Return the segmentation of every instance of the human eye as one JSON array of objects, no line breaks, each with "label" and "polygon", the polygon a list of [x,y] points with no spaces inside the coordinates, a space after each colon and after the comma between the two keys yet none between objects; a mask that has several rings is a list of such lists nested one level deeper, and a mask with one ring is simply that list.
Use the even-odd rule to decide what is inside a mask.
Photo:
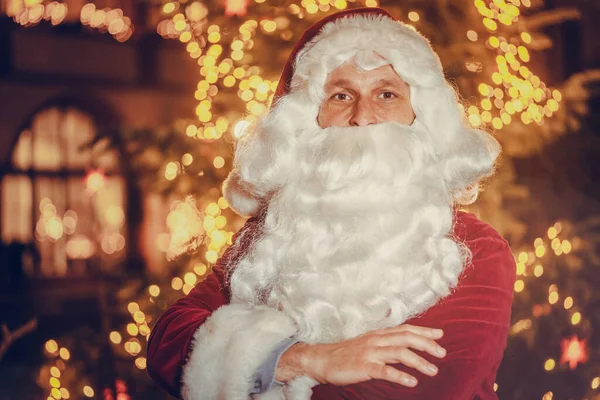
[{"label": "human eye", "polygon": [[330,98],[332,100],[340,102],[345,102],[350,100],[351,99],[349,95],[345,93],[340,92],[332,95]]},{"label": "human eye", "polygon": [[393,92],[389,91],[385,91],[379,94],[379,98],[386,100],[391,100],[399,97]]}]

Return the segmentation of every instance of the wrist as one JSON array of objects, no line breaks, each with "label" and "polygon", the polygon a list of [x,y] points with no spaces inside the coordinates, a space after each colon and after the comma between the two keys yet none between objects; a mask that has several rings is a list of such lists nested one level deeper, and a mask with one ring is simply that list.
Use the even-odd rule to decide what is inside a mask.
[{"label": "wrist", "polygon": [[308,354],[307,350],[309,345],[305,343],[297,343],[293,345],[282,354],[276,369],[275,380],[280,382],[285,383],[295,378],[295,377],[305,375],[307,371],[307,365],[309,364],[307,360]]}]

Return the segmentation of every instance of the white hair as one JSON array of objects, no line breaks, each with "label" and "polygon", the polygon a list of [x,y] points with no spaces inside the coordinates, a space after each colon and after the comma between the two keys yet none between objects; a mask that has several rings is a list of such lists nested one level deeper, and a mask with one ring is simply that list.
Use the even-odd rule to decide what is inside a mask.
[{"label": "white hair", "polygon": [[[302,125],[315,126],[320,104],[324,98],[324,86],[329,73],[352,58],[361,69],[369,70],[390,63],[398,75],[409,85],[411,102],[417,120],[423,123],[431,133],[437,155],[446,165],[442,168],[448,189],[452,192],[455,203],[467,206],[475,201],[479,193],[481,181],[493,174],[496,160],[500,153],[500,146],[496,139],[485,131],[472,128],[465,119],[454,88],[445,80],[440,60],[431,47],[427,39],[415,31],[413,27],[380,15],[358,15],[339,19],[326,24],[318,35],[303,48],[296,58],[290,93],[276,102],[294,103],[279,107],[275,104],[256,130],[255,136],[272,125],[283,127],[271,145],[278,154],[270,154],[266,159],[263,153],[271,149],[259,149],[263,163],[270,163],[270,157],[279,157],[287,151],[277,146],[291,140],[290,134],[294,129],[284,129],[289,125],[298,126]],[[249,172],[241,155],[244,143],[251,139],[251,135],[239,142],[234,169],[225,184],[224,193],[234,210],[245,216],[256,215],[260,207],[261,200],[260,187],[252,188],[249,181],[240,181],[239,167]],[[270,166],[277,169],[277,160]],[[370,57],[375,52],[379,57]]]},{"label": "white hair", "polygon": [[[330,22],[298,55],[290,93],[280,98],[252,131],[241,139],[236,150],[233,170],[224,185],[224,194],[233,209],[242,215],[257,215],[262,209],[262,232],[235,265],[230,266],[232,301],[268,305],[289,312],[301,328],[300,339],[306,342],[324,342],[357,335],[372,329],[397,325],[424,311],[451,291],[470,256],[467,248],[452,238],[454,204],[468,204],[476,199],[480,181],[493,173],[494,164],[500,150],[497,141],[488,133],[469,127],[459,109],[456,93],[444,78],[439,60],[423,37],[404,25],[382,16],[356,16]],[[388,123],[364,127],[320,129],[317,122],[325,81],[331,71],[352,58],[362,69],[372,69],[387,63],[410,85],[411,102],[416,115],[414,125],[404,126]]]}]

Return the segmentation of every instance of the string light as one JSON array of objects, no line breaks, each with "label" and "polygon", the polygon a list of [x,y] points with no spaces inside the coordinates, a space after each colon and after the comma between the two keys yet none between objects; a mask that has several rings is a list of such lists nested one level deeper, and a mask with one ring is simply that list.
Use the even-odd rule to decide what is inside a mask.
[{"label": "string light", "polygon": [[[49,392],[47,398],[52,399],[69,399],[71,395],[70,391],[65,386],[61,379],[63,376],[69,376],[65,373],[66,365],[65,361],[69,360],[71,356],[69,350],[65,347],[60,347],[55,339],[51,339],[46,342],[44,347],[50,357],[50,362],[54,364],[47,368],[49,375],[47,388]],[[86,385],[82,390],[87,397],[93,397],[93,389]]]},{"label": "string light", "polygon": [[[526,125],[534,123],[542,126],[545,117],[551,117],[559,108],[559,103],[562,96],[558,90],[551,91],[543,82],[524,65],[530,61],[530,56],[527,45],[531,43],[531,35],[527,32],[522,32],[507,39],[497,33],[502,29],[498,24],[508,27],[516,23],[521,13],[518,5],[529,7],[525,1],[515,4],[502,0],[496,0],[488,4],[480,0],[474,0],[474,4],[482,18],[482,24],[490,34],[486,41],[490,48],[497,52],[496,63],[496,70],[491,73],[491,80],[497,89],[511,97],[511,101],[503,101],[498,95],[492,102],[492,93],[486,84],[482,83],[479,91],[482,96],[480,107],[491,112],[484,119],[479,117],[476,112],[469,111],[468,121],[475,127],[485,124],[491,124],[494,129],[500,130],[517,120]],[[469,39],[475,41],[477,37],[475,31],[469,31],[467,35]],[[473,70],[472,63],[467,63],[467,69]],[[513,119],[510,115],[516,115],[519,119]],[[489,109],[491,103],[495,109]],[[483,92],[482,85],[486,88]]]},{"label": "string light", "polygon": [[118,8],[114,9],[107,8],[101,9],[96,9],[95,3],[87,3],[81,8],[80,15],[80,22],[84,25],[94,28],[107,31],[119,42],[126,42],[132,35],[134,29],[130,18],[125,16],[124,15],[122,10]]}]

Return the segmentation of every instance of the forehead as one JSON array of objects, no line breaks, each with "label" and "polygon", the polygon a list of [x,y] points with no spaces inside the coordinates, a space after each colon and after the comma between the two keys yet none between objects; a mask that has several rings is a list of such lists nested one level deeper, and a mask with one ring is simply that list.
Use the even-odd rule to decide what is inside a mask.
[{"label": "forehead", "polygon": [[388,64],[368,70],[361,69],[354,61],[348,61],[332,71],[327,77],[325,87],[340,86],[346,86],[351,85],[360,86],[376,84],[383,82],[403,87],[408,86],[406,82],[399,76],[390,64]]}]

